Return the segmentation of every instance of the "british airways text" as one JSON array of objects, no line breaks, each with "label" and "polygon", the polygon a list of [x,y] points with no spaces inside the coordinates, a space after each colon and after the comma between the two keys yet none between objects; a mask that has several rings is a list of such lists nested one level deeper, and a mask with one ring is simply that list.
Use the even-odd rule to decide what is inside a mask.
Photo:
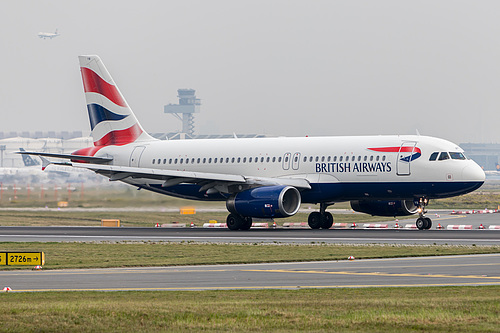
[{"label": "british airways text", "polygon": [[349,163],[316,163],[316,173],[344,173],[353,172],[360,173],[379,172],[383,172],[387,173],[392,171],[391,162],[387,162],[367,163],[365,162],[361,163]]}]

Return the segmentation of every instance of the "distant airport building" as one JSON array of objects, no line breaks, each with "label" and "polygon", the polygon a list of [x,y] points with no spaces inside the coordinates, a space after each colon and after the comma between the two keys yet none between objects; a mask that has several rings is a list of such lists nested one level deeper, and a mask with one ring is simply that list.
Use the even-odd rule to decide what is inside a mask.
[{"label": "distant airport building", "polygon": [[464,143],[459,145],[465,152],[467,156],[473,160],[478,164],[486,171],[500,171],[500,144],[476,143]]}]

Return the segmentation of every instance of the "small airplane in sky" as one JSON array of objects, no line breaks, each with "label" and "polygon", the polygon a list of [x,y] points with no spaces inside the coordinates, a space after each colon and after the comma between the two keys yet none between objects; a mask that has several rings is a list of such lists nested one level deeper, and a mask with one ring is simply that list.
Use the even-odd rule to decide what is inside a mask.
[{"label": "small airplane in sky", "polygon": [[58,32],[58,29],[56,29],[54,33],[43,32],[39,32],[38,37],[44,39],[49,38],[51,39],[60,35]]}]

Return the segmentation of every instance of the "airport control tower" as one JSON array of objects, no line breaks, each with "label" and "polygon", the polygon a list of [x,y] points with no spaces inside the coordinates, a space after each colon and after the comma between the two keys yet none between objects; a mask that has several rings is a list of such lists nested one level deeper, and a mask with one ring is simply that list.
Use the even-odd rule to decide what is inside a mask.
[{"label": "airport control tower", "polygon": [[178,119],[182,121],[182,133],[190,136],[188,137],[193,137],[194,133],[194,113],[200,113],[201,100],[196,98],[194,89],[178,89],[179,104],[169,104],[164,106],[164,113],[170,113],[177,117]]}]

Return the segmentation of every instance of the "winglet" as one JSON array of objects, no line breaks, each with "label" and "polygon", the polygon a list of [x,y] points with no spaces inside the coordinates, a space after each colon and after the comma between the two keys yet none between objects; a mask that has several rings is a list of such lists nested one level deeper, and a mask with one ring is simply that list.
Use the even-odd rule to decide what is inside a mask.
[{"label": "winglet", "polygon": [[43,172],[46,168],[46,167],[50,165],[52,163],[49,160],[42,156],[39,156],[42,162],[42,170]]}]

